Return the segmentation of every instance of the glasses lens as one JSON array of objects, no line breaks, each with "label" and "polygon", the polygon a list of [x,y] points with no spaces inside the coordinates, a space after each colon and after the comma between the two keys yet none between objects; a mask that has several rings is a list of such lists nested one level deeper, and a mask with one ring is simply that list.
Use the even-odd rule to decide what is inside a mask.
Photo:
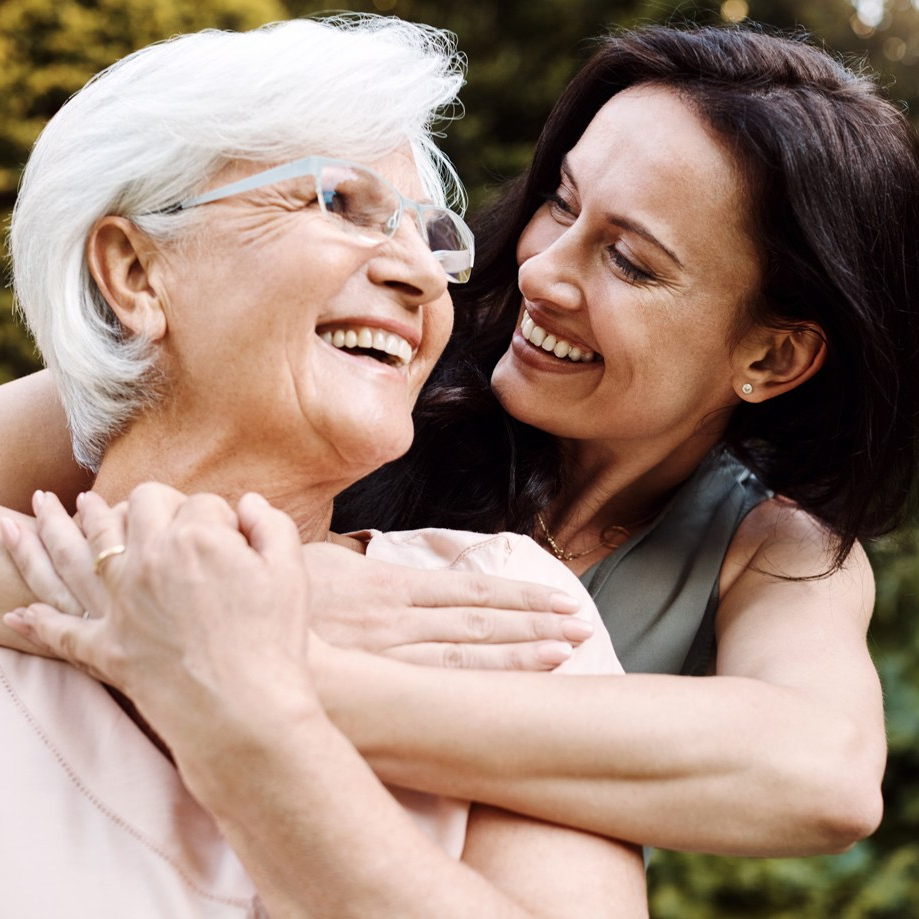
[{"label": "glasses lens", "polygon": [[374,232],[384,236],[391,235],[395,228],[401,204],[397,194],[370,172],[355,166],[336,163],[322,167],[319,179],[319,192],[324,211],[328,216],[339,219],[365,233]]},{"label": "glasses lens", "polygon": [[[391,237],[399,225],[402,209],[402,201],[397,191],[371,171],[349,163],[333,162],[323,166],[319,175],[319,197],[326,216],[360,232],[364,236]],[[450,280],[463,284],[469,279],[473,261],[473,240],[471,232],[459,216],[447,209],[433,206],[416,205],[416,210],[424,226],[424,232],[429,246]]]},{"label": "glasses lens", "polygon": [[450,280],[460,283],[468,281],[473,263],[473,242],[472,233],[458,215],[447,209],[436,207],[429,207],[424,210],[423,217],[429,246],[443,267]]}]

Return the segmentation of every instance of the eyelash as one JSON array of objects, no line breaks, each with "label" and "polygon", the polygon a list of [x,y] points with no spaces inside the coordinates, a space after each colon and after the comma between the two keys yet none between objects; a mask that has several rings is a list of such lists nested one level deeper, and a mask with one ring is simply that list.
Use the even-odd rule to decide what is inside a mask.
[{"label": "eyelash", "polygon": [[653,279],[652,275],[636,266],[624,256],[613,246],[608,246],[607,250],[610,258],[616,265],[630,283],[640,283],[649,281]]},{"label": "eyelash", "polygon": [[[607,247],[608,256],[629,283],[633,284],[647,282],[653,280],[653,275],[639,268],[623,255],[616,247],[611,245]],[[549,204],[551,208],[556,209],[568,216],[574,216],[572,208],[557,192],[544,195],[544,200]]]},{"label": "eyelash", "polygon": [[554,209],[557,209],[565,214],[569,216],[573,214],[572,210],[568,204],[556,191],[552,193],[545,194],[541,197]]}]

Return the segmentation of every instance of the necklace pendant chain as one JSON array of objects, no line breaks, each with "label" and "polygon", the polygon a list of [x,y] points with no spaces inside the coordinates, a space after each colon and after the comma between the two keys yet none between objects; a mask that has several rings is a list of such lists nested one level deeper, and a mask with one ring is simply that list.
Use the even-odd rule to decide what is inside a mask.
[{"label": "necklace pendant chain", "polygon": [[587,556],[601,549],[614,551],[630,538],[635,527],[640,526],[650,521],[655,514],[647,516],[627,527],[614,524],[610,524],[601,531],[601,541],[590,548],[576,552],[570,551],[556,540],[550,532],[541,513],[537,513],[536,518],[543,538],[549,549],[556,558],[564,562],[571,562]]}]

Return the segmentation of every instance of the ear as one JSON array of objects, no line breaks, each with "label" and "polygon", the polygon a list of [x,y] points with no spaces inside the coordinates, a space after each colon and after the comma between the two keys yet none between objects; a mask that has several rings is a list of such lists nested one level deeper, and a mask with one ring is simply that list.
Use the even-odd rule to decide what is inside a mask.
[{"label": "ear", "polygon": [[126,218],[109,215],[100,219],[91,230],[86,247],[86,258],[89,269],[101,293],[125,329],[134,335],[153,341],[160,340],[165,335],[167,324],[162,298],[154,279],[154,268],[158,250],[151,240]]},{"label": "ear", "polygon": [[821,328],[814,323],[802,323],[791,329],[770,329],[758,328],[752,331],[736,350],[732,361],[734,368],[732,383],[736,394],[746,402],[761,402],[792,390],[812,377],[822,366],[826,357],[826,342]]}]

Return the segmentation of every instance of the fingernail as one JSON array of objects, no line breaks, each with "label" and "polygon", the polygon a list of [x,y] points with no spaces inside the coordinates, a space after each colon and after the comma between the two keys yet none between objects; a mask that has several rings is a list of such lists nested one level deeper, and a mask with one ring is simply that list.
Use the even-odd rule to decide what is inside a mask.
[{"label": "fingernail", "polygon": [[2,618],[4,623],[11,626],[21,625],[25,625],[24,608],[18,608],[4,614]]},{"label": "fingernail", "polygon": [[45,500],[45,493],[40,490],[36,490],[33,495],[32,502],[32,506],[35,513],[39,512]]},{"label": "fingernail", "polygon": [[535,649],[536,656],[542,662],[554,666],[562,663],[570,658],[573,652],[573,647],[569,644],[564,642],[551,640],[538,643]]},{"label": "fingernail", "polygon": [[9,518],[0,518],[0,532],[6,547],[13,548],[19,543],[20,534],[18,526]]},{"label": "fingernail", "polygon": [[590,637],[594,632],[594,628],[592,624],[581,619],[577,618],[571,618],[563,621],[561,630],[563,635],[567,640],[577,642],[583,641]]},{"label": "fingernail", "polygon": [[560,593],[555,593],[549,599],[549,608],[551,612],[562,613],[577,613],[580,609],[580,602],[576,599],[566,594]]},{"label": "fingernail", "polygon": [[76,497],[75,502],[77,509],[81,511],[84,498],[84,493],[80,492]]}]

